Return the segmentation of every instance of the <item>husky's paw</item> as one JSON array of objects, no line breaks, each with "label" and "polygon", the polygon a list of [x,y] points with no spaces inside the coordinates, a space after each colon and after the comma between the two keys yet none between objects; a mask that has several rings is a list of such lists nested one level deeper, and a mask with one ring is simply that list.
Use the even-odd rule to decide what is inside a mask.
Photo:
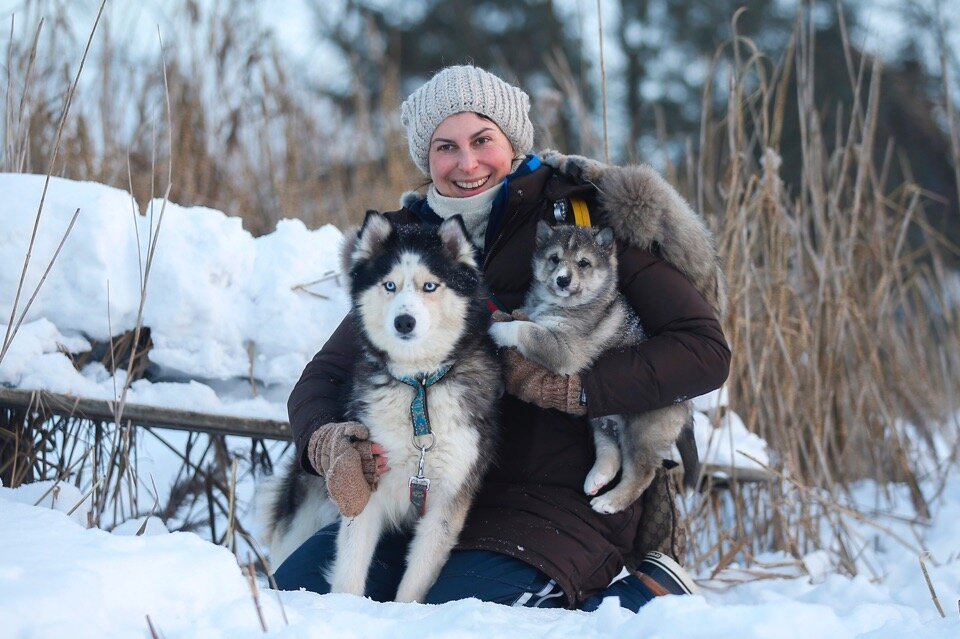
[{"label": "husky's paw", "polygon": [[399,588],[397,594],[395,602],[405,603],[422,602],[426,594],[425,592],[416,592],[410,588]]},{"label": "husky's paw", "polygon": [[593,498],[590,503],[593,510],[601,514],[613,514],[623,510],[630,504],[622,504],[613,491],[597,497]]},{"label": "husky's paw", "polygon": [[331,592],[336,593],[352,594],[359,597],[363,597],[365,593],[364,590],[364,584],[335,584],[331,584]]},{"label": "husky's paw", "polygon": [[338,593],[352,594],[360,597],[364,597],[365,585],[365,576],[359,574],[355,571],[352,571],[348,574],[339,573],[334,567],[333,573],[330,577],[331,592]]},{"label": "husky's paw", "polygon": [[519,340],[519,327],[522,322],[516,321],[509,321],[505,322],[497,322],[490,325],[489,332],[495,344],[499,347],[514,347],[518,346]]},{"label": "husky's paw", "polygon": [[584,483],[584,491],[586,495],[591,496],[595,495],[613,479],[614,475],[601,469],[594,467],[588,474]]}]

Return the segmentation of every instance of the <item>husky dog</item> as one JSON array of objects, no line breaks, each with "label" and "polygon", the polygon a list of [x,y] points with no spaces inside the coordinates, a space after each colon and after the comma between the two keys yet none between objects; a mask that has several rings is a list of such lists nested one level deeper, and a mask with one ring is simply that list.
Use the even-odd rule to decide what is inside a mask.
[{"label": "husky dog", "polygon": [[[360,515],[341,522],[336,543],[336,557],[327,575],[333,591],[362,595],[376,545],[387,528],[412,529],[406,569],[398,588],[397,601],[421,601],[437,577],[457,541],[470,504],[489,465],[496,440],[496,409],[502,390],[502,371],[487,331],[489,319],[474,250],[459,215],[438,226],[393,224],[380,213],[369,212],[360,230],[346,244],[342,254],[363,349],[349,391],[347,418],[368,426],[370,438],[388,450],[390,465]],[[273,559],[277,565],[337,511],[327,495],[323,478],[308,476],[294,463],[284,477],[266,489],[260,505],[265,506],[266,526]]]},{"label": "husky dog", "polygon": [[[517,347],[522,355],[559,374],[577,374],[587,368],[606,350],[638,344],[645,337],[634,313],[617,289],[617,260],[613,231],[609,228],[598,229],[564,225],[553,227],[542,221],[538,223],[533,264],[533,281],[522,308],[514,314],[519,320],[494,323],[489,332],[500,347]],[[591,420],[597,460],[585,479],[584,492],[593,497],[591,507],[599,513],[618,513],[634,502],[648,486],[661,462],[663,452],[673,444],[685,424],[692,419],[692,410],[687,402],[639,414],[607,416]],[[622,468],[621,479],[614,488],[598,496],[598,492],[612,480]]]}]

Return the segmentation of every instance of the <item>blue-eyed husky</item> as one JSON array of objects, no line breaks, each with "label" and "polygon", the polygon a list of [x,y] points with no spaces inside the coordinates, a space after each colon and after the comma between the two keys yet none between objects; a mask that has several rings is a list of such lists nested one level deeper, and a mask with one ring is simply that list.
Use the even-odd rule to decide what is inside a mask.
[{"label": "blue-eyed husky", "polygon": [[[335,561],[327,573],[333,591],[362,595],[377,541],[387,529],[399,527],[413,530],[406,569],[397,593],[397,601],[422,601],[456,543],[473,497],[490,462],[495,441],[497,403],[502,392],[502,372],[487,330],[489,319],[474,250],[458,215],[439,226],[395,225],[382,215],[369,212],[360,230],[348,238],[342,254],[364,353],[355,370],[345,418],[367,425],[371,440],[385,447],[391,464],[361,514],[340,524]],[[259,500],[264,513],[272,560],[276,566],[308,537],[337,516],[321,478],[309,476],[293,464],[283,477],[266,486]]]}]

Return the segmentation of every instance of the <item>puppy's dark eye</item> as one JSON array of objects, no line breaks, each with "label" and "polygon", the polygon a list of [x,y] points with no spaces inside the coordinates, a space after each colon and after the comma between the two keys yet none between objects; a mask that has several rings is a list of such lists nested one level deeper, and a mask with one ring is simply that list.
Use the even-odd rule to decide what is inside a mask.
[{"label": "puppy's dark eye", "polygon": [[550,262],[554,264],[558,264],[560,261],[559,257],[556,255],[551,255],[549,258]]},{"label": "puppy's dark eye", "polygon": [[581,268],[586,268],[590,266],[592,264],[586,259],[580,259],[578,262],[578,266]]},{"label": "puppy's dark eye", "polygon": [[389,292],[395,292],[396,290],[396,284],[392,281],[388,281],[383,283],[383,285],[385,289]]},{"label": "puppy's dark eye", "polygon": [[426,282],[423,286],[423,290],[426,292],[433,292],[437,290],[439,285],[434,282]]}]

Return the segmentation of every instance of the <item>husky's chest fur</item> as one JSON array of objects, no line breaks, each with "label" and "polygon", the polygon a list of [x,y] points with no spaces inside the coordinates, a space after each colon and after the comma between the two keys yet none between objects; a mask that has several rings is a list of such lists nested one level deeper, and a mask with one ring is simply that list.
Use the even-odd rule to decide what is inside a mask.
[{"label": "husky's chest fur", "polygon": [[[372,439],[387,449],[390,471],[383,475],[371,499],[379,501],[392,524],[398,526],[412,523],[417,516],[409,501],[409,479],[417,473],[420,453],[414,444],[411,405],[416,393],[415,389],[392,378],[385,372],[368,379],[359,387],[355,407],[357,418],[369,428]],[[427,502],[428,509],[432,500],[451,499],[463,489],[480,455],[480,434],[476,426],[476,419],[464,405],[470,391],[452,372],[426,390],[429,419],[432,435],[419,439],[426,446],[433,445],[425,454],[424,476],[431,481]]]}]

